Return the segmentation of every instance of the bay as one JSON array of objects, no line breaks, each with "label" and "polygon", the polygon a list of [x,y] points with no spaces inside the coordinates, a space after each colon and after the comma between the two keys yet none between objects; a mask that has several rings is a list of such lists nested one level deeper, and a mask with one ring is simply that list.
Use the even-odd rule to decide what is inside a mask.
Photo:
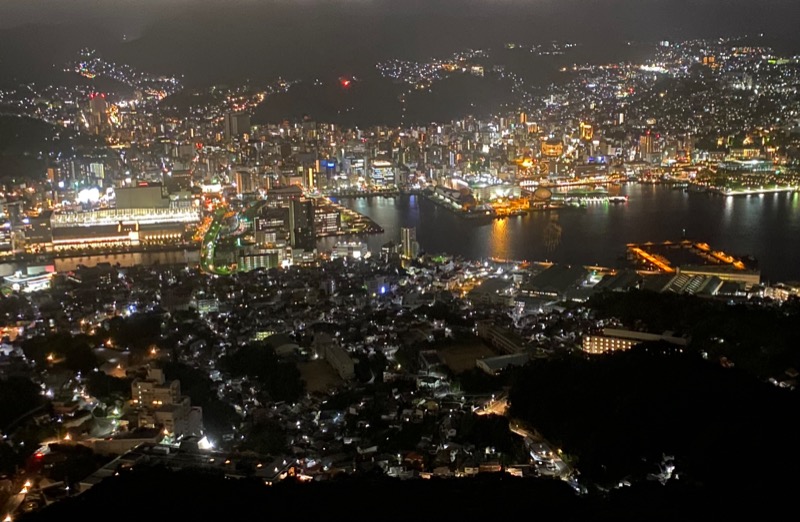
[{"label": "bay", "polygon": [[421,196],[369,197],[338,200],[341,204],[368,216],[384,229],[384,233],[358,238],[324,238],[318,245],[321,250],[331,250],[338,240],[366,241],[371,252],[377,253],[382,245],[391,240],[399,243],[401,227],[415,227],[422,251],[433,254],[443,253],[478,259],[494,258],[619,267],[625,264],[626,243],[655,242],[685,238],[709,243],[712,247],[736,256],[756,257],[764,282],[800,281],[800,194],[790,193],[729,197],[699,192],[687,192],[664,185],[630,183],[622,186],[619,193],[629,196],[627,203],[594,203],[586,207],[532,212],[526,216],[480,221],[465,219]]}]

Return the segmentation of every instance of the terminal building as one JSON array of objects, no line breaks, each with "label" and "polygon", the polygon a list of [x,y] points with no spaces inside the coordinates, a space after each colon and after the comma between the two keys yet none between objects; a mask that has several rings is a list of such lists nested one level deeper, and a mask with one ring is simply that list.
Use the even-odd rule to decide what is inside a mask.
[{"label": "terminal building", "polygon": [[32,234],[29,241],[46,250],[61,250],[76,247],[112,245],[128,246],[132,245],[180,242],[184,236],[187,227],[196,226],[200,221],[200,210],[192,205],[187,199],[171,198],[160,184],[116,189],[116,207],[80,212],[53,213],[49,218],[49,227],[40,225]]},{"label": "terminal building", "polygon": [[761,280],[760,270],[748,270],[738,269],[732,266],[722,265],[683,265],[678,268],[678,273],[687,276],[696,276],[715,277],[723,281],[741,283],[748,287],[760,284]]}]

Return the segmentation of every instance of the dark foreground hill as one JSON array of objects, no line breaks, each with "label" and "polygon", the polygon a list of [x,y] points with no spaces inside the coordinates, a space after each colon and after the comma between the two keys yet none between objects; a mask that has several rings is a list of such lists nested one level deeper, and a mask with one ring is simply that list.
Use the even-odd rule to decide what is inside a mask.
[{"label": "dark foreground hill", "polygon": [[286,481],[270,487],[258,482],[226,479],[193,471],[172,472],[156,468],[140,468],[106,480],[84,493],[22,518],[27,521],[74,520],[143,520],[155,517],[164,520],[205,520],[296,519],[311,520],[323,517],[356,522],[370,520],[498,520],[520,517],[528,518],[553,517],[561,521],[584,520],[701,520],[718,519],[746,507],[759,507],[762,513],[776,512],[783,496],[765,486],[739,493],[732,491],[706,491],[675,483],[664,486],[654,483],[624,488],[605,495],[578,496],[566,483],[550,479],[516,478],[502,474],[489,475],[466,479],[412,480],[403,481],[382,477],[348,477],[325,482],[297,483]]}]

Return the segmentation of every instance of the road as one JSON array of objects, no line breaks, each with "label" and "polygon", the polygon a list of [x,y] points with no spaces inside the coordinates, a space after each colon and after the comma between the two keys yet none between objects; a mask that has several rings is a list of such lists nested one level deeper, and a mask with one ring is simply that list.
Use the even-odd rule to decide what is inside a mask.
[{"label": "road", "polygon": [[[517,420],[511,419],[509,423],[509,429],[514,433],[522,437],[527,451],[534,462],[539,473],[545,476],[551,476],[569,482],[578,492],[582,491],[581,486],[577,483],[575,470],[561,458],[561,451],[544,438],[540,433]],[[504,393],[494,397],[481,408],[474,412],[478,415],[498,415],[503,416],[507,415],[508,401]]]},{"label": "road", "polygon": [[494,397],[481,408],[475,411],[475,414],[480,415],[494,415],[505,416],[507,411],[508,403],[507,398],[503,395],[498,395],[500,396]]},{"label": "road", "polygon": [[517,420],[511,420],[509,427],[512,432],[523,437],[526,448],[536,464],[537,471],[544,476],[550,476],[566,481],[579,493],[585,493],[585,487],[580,485],[577,480],[577,471],[561,458],[561,451],[544,438],[540,433]]},{"label": "road", "polygon": [[223,226],[222,221],[227,212],[225,208],[219,208],[214,214],[213,220],[206,235],[202,238],[200,261],[201,268],[204,272],[217,275],[229,275],[231,272],[231,268],[227,266],[216,266],[214,262],[216,247]]}]

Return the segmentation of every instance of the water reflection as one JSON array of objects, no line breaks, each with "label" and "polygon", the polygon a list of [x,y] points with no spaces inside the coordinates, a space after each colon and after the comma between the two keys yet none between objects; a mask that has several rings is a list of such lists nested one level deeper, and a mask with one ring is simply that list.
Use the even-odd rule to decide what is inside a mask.
[{"label": "water reflection", "polygon": [[593,263],[605,266],[619,266],[625,262],[625,244],[632,242],[675,240],[683,237],[709,242],[712,246],[739,256],[751,255],[757,258],[764,277],[774,281],[800,279],[800,199],[797,194],[780,194],[763,198],[727,198],[715,195],[674,190],[664,186],[628,184],[622,186],[621,193],[630,196],[625,205],[591,205],[587,208],[569,208],[553,211],[534,212],[524,217],[485,222],[464,219],[422,197],[410,198],[342,200],[342,204],[368,215],[385,229],[386,233],[357,238],[327,238],[319,243],[319,249],[330,250],[337,240],[348,239],[364,240],[374,253],[388,240],[399,241],[400,226],[416,226],[418,240],[424,252],[456,254],[473,260],[494,256],[510,259],[536,261],[547,260],[566,263]]},{"label": "water reflection", "polygon": [[561,243],[562,229],[561,225],[559,223],[559,218],[557,213],[551,213],[549,221],[544,231],[544,240],[545,248],[548,254],[552,254]]},{"label": "water reflection", "polygon": [[508,244],[508,219],[497,219],[493,221],[491,234],[490,236],[491,252],[494,257],[501,258],[508,258],[509,251]]}]

